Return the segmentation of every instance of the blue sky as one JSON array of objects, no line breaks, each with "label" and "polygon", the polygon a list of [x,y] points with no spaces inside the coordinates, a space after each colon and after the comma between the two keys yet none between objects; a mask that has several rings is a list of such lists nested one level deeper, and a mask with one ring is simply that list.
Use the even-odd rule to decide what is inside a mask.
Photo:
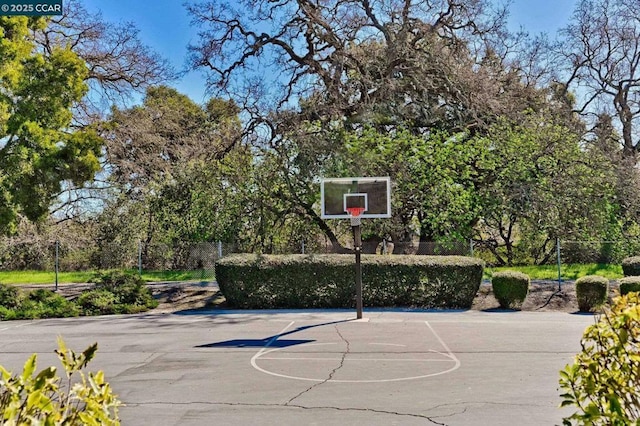
[{"label": "blue sky", "polygon": [[[186,12],[181,0],[162,0],[133,2],[129,0],[84,0],[85,6],[91,11],[101,11],[105,20],[112,22],[132,21],[139,28],[141,40],[171,62],[176,69],[184,69],[186,52],[186,47],[190,41],[196,41],[197,29],[190,27],[190,19]],[[521,26],[533,35],[544,31],[552,35],[568,22],[577,0],[511,0],[509,25],[515,30]],[[190,73],[172,85],[179,91],[191,97],[194,101],[201,103],[206,100],[204,79],[201,73]]]}]

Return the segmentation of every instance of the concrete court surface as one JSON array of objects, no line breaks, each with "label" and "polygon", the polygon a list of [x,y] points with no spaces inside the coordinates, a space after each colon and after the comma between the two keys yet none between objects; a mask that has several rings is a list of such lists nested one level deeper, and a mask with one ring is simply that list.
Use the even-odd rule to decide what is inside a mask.
[{"label": "concrete court surface", "polygon": [[531,425],[557,425],[569,411],[559,409],[558,371],[576,355],[583,329],[594,322],[593,316],[551,312],[488,312],[470,311],[414,312],[365,310],[364,319],[356,321],[353,311],[248,311],[202,312],[187,314],[141,315],[0,322],[0,364],[16,373],[30,354],[39,353],[38,370],[50,365],[61,367],[53,352],[57,336],[62,336],[70,348],[80,352],[96,340],[99,345],[97,356],[89,366],[90,371],[102,370],[125,406],[119,411],[123,425]]}]

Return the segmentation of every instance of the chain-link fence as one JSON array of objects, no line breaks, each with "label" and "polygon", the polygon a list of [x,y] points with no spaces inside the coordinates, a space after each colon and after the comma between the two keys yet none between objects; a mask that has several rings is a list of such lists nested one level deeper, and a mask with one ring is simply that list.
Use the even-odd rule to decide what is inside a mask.
[{"label": "chain-link fence", "polygon": [[[211,280],[215,278],[215,262],[223,256],[241,251],[258,251],[249,249],[240,250],[233,244],[218,242],[179,242],[172,244],[147,243],[143,241],[128,241],[110,242],[98,241],[77,245],[65,242],[40,241],[36,242],[0,240],[0,271],[14,271],[29,270],[57,272],[128,270],[144,274],[157,273],[161,277],[163,273],[177,279]],[[549,247],[546,263],[558,265],[558,280],[562,280],[562,267],[571,264],[620,264],[626,256],[640,255],[640,240],[608,241],[557,241]],[[385,255],[401,254],[424,255],[455,255],[480,257],[492,265],[491,254],[475,241],[430,242],[418,241],[400,243],[384,239],[363,240],[362,253]],[[279,254],[342,253],[349,253],[353,247],[333,247],[328,241],[311,243],[302,239],[298,242],[280,246],[270,252]]]},{"label": "chain-link fence", "polygon": [[[107,243],[98,241],[92,244],[85,244],[76,246],[60,241],[28,243],[5,241],[0,246],[0,271],[43,271],[59,273],[64,272],[119,270],[135,271],[141,274],[155,274],[161,279],[163,273],[169,277],[180,277],[187,279],[209,280],[214,279],[215,262],[224,255],[235,251],[234,245],[217,242],[181,242],[174,244],[165,244],[145,243],[141,241],[121,242],[111,242]],[[182,271],[182,275],[174,273]]]},{"label": "chain-link fence", "polygon": [[628,239],[630,240],[618,241],[560,241],[561,262],[564,264],[585,264],[589,263],[602,264],[611,264],[620,265],[625,257],[640,255],[640,240]]}]

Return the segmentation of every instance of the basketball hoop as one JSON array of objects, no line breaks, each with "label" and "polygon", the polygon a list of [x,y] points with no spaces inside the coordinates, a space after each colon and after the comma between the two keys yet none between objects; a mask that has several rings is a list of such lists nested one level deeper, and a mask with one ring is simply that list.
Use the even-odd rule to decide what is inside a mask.
[{"label": "basketball hoop", "polygon": [[365,211],[365,207],[347,207],[346,210],[350,217],[351,221],[351,226],[360,226],[361,224],[361,220],[360,215]]},{"label": "basketball hoop", "polygon": [[347,209],[346,209],[350,216],[353,218],[359,217],[365,210],[365,208],[363,207],[347,207]]}]

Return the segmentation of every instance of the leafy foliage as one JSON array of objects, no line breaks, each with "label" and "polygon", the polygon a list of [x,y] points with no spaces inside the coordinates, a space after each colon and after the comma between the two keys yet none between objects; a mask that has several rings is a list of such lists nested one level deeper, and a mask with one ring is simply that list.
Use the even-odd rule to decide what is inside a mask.
[{"label": "leafy foliage", "polygon": [[520,309],[529,291],[530,277],[523,273],[516,271],[503,271],[494,273],[491,279],[493,293],[502,308],[513,309]]},{"label": "leafy foliage", "polygon": [[[233,255],[216,262],[216,275],[221,291],[230,305],[242,308],[344,308],[353,306],[353,289],[354,271],[353,256],[344,255]],[[454,256],[386,256],[362,255],[363,284],[363,301],[366,306],[414,306],[440,308],[470,308],[482,280],[483,262],[473,258]]]},{"label": "leafy foliage", "polygon": [[27,319],[72,317],[79,315],[79,310],[75,303],[56,293],[47,289],[37,289],[24,294],[16,287],[3,285],[0,284],[0,319],[4,320]]},{"label": "leafy foliage", "polygon": [[18,306],[20,302],[19,295],[19,290],[16,286],[4,284],[0,283],[0,306],[7,308],[14,308]]},{"label": "leafy foliage", "polygon": [[17,312],[17,318],[23,318],[27,319],[36,318],[54,318],[73,317],[79,315],[79,310],[76,304],[62,296],[48,289],[37,289],[28,293],[27,297],[21,303]]},{"label": "leafy foliage", "polygon": [[[234,103],[215,98],[211,99],[202,107],[172,88],[161,86],[148,89],[142,105],[127,109],[114,109],[105,131],[107,135],[107,157],[112,169],[110,179],[120,190],[120,196],[111,200],[100,219],[101,225],[98,230],[100,243],[119,256],[126,257],[125,251],[133,246],[124,244],[133,234],[143,242],[143,263],[150,262],[148,246],[154,243],[174,244],[185,241],[231,241],[240,233],[243,213],[248,209],[249,187],[253,182],[251,178],[252,155],[240,142],[241,123],[238,114],[238,108]],[[112,247],[114,241],[123,243]]]},{"label": "leafy foliage", "polygon": [[76,304],[80,307],[84,315],[108,315],[117,313],[117,298],[115,294],[105,289],[100,290],[91,290],[83,292],[76,300]]},{"label": "leafy foliage", "polygon": [[4,17],[0,18],[0,138],[0,195],[0,233],[14,233],[19,215],[23,215],[33,221],[41,220],[48,214],[50,206],[62,187],[61,182],[68,181],[78,185],[92,178],[99,168],[98,158],[102,141],[93,128],[71,131],[72,109],[87,93],[88,87],[84,81],[88,71],[85,64],[68,46],[58,46],[46,51],[39,51],[34,35],[36,30],[46,27],[46,20],[23,17]]},{"label": "leafy foliage", "polygon": [[[67,348],[63,340],[59,338],[56,352],[66,373],[66,381],[57,376],[55,367],[45,368],[35,375],[37,357],[35,353],[25,362],[22,374],[14,376],[0,365],[0,419],[3,424],[28,425],[119,425],[118,407],[122,405],[113,392],[102,371],[85,373],[82,371],[94,357],[98,347],[96,342],[79,355]],[[77,376],[79,381],[72,383]]]},{"label": "leafy foliage", "polygon": [[96,277],[96,289],[84,291],[74,300],[70,300],[48,289],[38,289],[23,294],[15,287],[0,284],[0,319],[4,320],[67,317],[86,315],[128,314],[143,312],[158,306],[158,301],[154,299],[150,291],[143,280],[138,275],[115,272]]},{"label": "leafy foliage", "polygon": [[576,412],[565,418],[563,424],[568,425],[610,425],[623,426],[640,424],[640,300],[637,292],[615,299],[612,307],[606,310],[596,323],[585,330],[581,343],[582,350],[575,358],[574,363],[565,367],[560,373],[560,386],[563,392],[561,407],[575,407]]},{"label": "leafy foliage", "polygon": [[477,143],[481,145],[479,151],[485,153],[475,165],[481,169],[478,191],[480,209],[478,225],[478,246],[489,249],[500,265],[527,264],[546,264],[554,253],[556,237],[582,239],[605,234],[610,219],[608,213],[612,197],[612,178],[606,167],[606,161],[602,156],[587,152],[581,148],[579,134],[567,127],[555,122],[555,118],[547,111],[538,113],[531,112],[524,121],[517,123],[501,120],[491,128],[488,135],[481,137]]},{"label": "leafy foliage", "polygon": [[85,315],[93,315],[112,314],[116,313],[123,314],[143,312],[158,305],[142,278],[134,274],[118,272],[113,272],[99,276],[95,278],[95,289],[84,292],[77,298],[77,303],[82,309]]},{"label": "leafy foliage", "polygon": [[453,240],[471,236],[471,229],[477,218],[478,212],[477,198],[474,183],[477,174],[472,165],[473,161],[481,161],[483,154],[465,133],[451,134],[444,132],[434,132],[427,135],[416,135],[404,129],[391,132],[381,132],[369,126],[361,131],[351,132],[345,135],[345,144],[348,157],[344,161],[344,168],[352,175],[390,176],[394,184],[392,204],[394,222],[385,225],[395,241],[411,241],[412,218],[416,218],[419,224],[419,234],[422,241],[434,241],[445,238]]},{"label": "leafy foliage", "polygon": [[576,290],[576,294],[579,310],[583,312],[590,312],[601,307],[607,301],[609,289],[609,280],[605,277],[594,275],[589,275],[577,279],[575,284]]}]

